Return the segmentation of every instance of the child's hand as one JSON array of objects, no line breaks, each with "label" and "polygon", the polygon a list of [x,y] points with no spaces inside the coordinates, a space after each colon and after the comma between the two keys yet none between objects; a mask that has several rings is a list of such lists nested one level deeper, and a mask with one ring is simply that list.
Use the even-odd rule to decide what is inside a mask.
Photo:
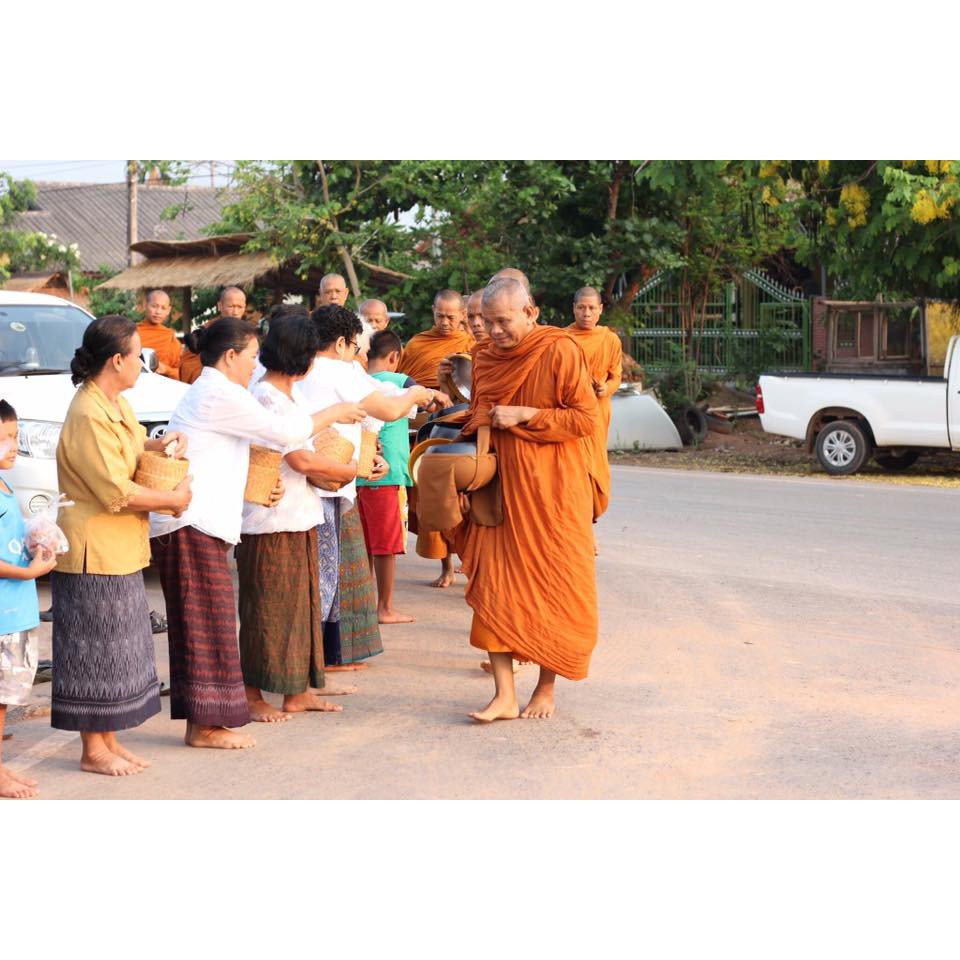
[{"label": "child's hand", "polygon": [[47,574],[56,567],[56,557],[53,552],[43,548],[40,548],[35,555],[26,569],[27,575],[24,579],[36,579]]}]

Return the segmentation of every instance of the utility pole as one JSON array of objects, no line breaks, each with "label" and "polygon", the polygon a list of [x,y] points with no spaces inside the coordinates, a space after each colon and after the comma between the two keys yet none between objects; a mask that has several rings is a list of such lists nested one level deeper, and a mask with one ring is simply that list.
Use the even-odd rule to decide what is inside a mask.
[{"label": "utility pole", "polygon": [[137,160],[127,160],[127,188],[128,200],[127,217],[128,265],[133,266],[138,258],[130,247],[137,242],[138,235],[137,214]]},{"label": "utility pole", "polygon": [[210,162],[210,168],[211,188],[216,186],[215,180],[216,166],[216,161],[212,160]]}]

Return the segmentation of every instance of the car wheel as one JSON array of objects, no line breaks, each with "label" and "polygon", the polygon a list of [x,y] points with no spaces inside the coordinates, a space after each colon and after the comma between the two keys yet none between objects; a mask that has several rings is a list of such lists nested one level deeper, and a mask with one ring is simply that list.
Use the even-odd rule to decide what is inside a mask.
[{"label": "car wheel", "polygon": [[879,452],[874,455],[875,462],[884,469],[892,471],[902,471],[911,467],[921,455],[921,451],[917,450],[905,450],[898,453],[888,451],[880,453]]},{"label": "car wheel", "polygon": [[872,446],[862,426],[854,421],[841,420],[830,423],[821,430],[816,440],[816,455],[823,469],[831,475],[848,475],[857,472],[872,454]]}]

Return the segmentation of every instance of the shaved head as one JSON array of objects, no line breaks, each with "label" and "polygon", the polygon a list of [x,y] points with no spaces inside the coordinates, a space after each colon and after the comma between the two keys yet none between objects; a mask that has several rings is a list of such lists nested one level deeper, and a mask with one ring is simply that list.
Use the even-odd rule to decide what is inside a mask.
[{"label": "shaved head", "polygon": [[471,294],[467,300],[467,326],[469,331],[479,343],[486,340],[487,336],[482,317],[481,308],[483,290],[478,290]]},{"label": "shaved head", "polygon": [[435,308],[441,302],[449,302],[456,305],[457,309],[461,310],[465,309],[465,304],[463,296],[458,292],[451,289],[445,289],[438,292],[435,296],[433,303]]},{"label": "shaved head", "polygon": [[531,302],[531,298],[528,287],[516,278],[508,277],[492,280],[482,291],[481,309],[485,309],[501,298],[507,298],[512,305],[515,301],[522,306]]},{"label": "shaved head", "polygon": [[359,312],[362,320],[364,320],[372,327],[374,331],[382,331],[389,325],[389,315],[386,304],[382,301],[378,299],[366,299],[359,306]]},{"label": "shaved head", "polygon": [[228,318],[242,318],[246,311],[246,297],[244,291],[236,286],[226,286],[221,292],[218,302],[218,307],[221,317]]},{"label": "shaved head", "polygon": [[321,306],[331,304],[342,306],[347,302],[348,290],[343,276],[337,273],[325,274],[321,279],[319,287],[319,298]]},{"label": "shaved head", "polygon": [[573,298],[575,305],[580,299],[591,297],[595,297],[598,302],[602,302],[602,298],[600,292],[595,288],[591,286],[584,286],[577,290]]},{"label": "shaved head", "polygon": [[536,328],[538,312],[526,287],[516,278],[503,278],[490,284],[484,289],[481,302],[483,319],[486,330],[495,347],[508,350],[515,347]]},{"label": "shaved head", "polygon": [[488,285],[503,279],[512,279],[517,281],[523,285],[529,295],[532,293],[529,281],[525,273],[518,269],[511,267],[503,268],[493,275]]}]

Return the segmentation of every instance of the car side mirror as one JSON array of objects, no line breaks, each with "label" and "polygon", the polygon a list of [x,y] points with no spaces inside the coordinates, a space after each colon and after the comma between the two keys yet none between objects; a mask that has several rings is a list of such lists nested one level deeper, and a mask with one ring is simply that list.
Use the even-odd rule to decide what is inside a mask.
[{"label": "car side mirror", "polygon": [[156,372],[160,363],[155,349],[144,347],[141,351],[141,358],[144,368],[151,372]]}]

